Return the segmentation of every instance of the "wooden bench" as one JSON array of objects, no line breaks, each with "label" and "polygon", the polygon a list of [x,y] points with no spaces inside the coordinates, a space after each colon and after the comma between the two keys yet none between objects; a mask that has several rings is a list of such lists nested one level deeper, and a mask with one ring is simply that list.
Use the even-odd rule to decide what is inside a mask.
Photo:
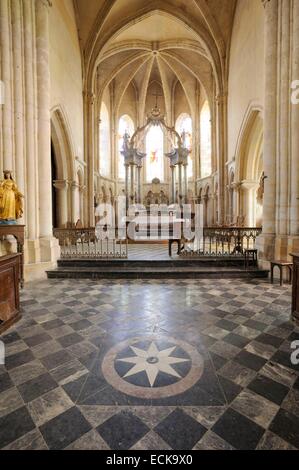
[{"label": "wooden bench", "polygon": [[291,262],[281,260],[275,260],[270,262],[271,266],[271,284],[273,284],[274,280],[274,268],[277,266],[279,268],[280,274],[280,284],[282,287],[283,283],[283,268],[286,267],[288,268],[289,272],[289,280],[290,284],[292,281],[293,263]]}]

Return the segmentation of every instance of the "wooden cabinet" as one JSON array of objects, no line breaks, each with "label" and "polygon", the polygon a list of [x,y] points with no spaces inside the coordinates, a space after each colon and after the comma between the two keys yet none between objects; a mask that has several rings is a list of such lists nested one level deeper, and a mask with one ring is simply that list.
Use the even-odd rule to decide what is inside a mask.
[{"label": "wooden cabinet", "polygon": [[295,253],[290,255],[293,257],[293,273],[292,292],[292,318],[299,326],[299,253]]},{"label": "wooden cabinet", "polygon": [[21,254],[20,267],[20,279],[21,287],[23,287],[24,283],[24,258],[23,254],[24,248],[24,238],[25,226],[16,224],[17,225],[11,224],[6,225],[4,224],[0,224],[0,237],[1,239],[7,237],[5,236],[11,235],[16,239],[17,243],[17,251]]},{"label": "wooden cabinet", "polygon": [[21,317],[20,312],[19,287],[21,260],[21,253],[14,254],[0,257],[0,334],[7,329]]}]

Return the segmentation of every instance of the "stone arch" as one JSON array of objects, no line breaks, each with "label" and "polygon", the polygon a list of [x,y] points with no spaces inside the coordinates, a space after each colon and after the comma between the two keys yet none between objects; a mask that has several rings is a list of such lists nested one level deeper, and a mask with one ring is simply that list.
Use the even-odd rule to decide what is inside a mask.
[{"label": "stone arch", "polygon": [[67,118],[61,106],[57,106],[52,109],[51,114],[51,138],[54,149],[57,168],[57,177],[62,180],[64,179],[73,180],[74,174],[74,168],[73,163],[75,154],[73,144],[70,127],[69,127]]},{"label": "stone arch", "polygon": [[242,125],[237,144],[236,155],[236,175],[240,183],[240,203],[239,214],[244,221],[245,225],[250,226],[256,226],[258,216],[261,224],[262,216],[262,207],[258,207],[257,200],[257,192],[260,185],[260,181],[263,171],[263,120],[260,107],[254,104],[248,108]]},{"label": "stone arch", "polygon": [[71,133],[67,118],[61,106],[55,106],[51,112],[51,149],[52,171],[52,179],[53,183],[52,192],[53,216],[53,224],[59,227],[66,227],[75,223],[75,201],[73,197],[73,184],[75,184],[74,163],[74,150]]},{"label": "stone arch", "polygon": [[262,111],[260,107],[256,105],[251,105],[248,109],[245,115],[240,131],[237,143],[236,152],[236,175],[240,182],[241,181],[249,179],[253,180],[259,177],[259,172],[260,160],[262,156],[263,134],[263,124]]}]

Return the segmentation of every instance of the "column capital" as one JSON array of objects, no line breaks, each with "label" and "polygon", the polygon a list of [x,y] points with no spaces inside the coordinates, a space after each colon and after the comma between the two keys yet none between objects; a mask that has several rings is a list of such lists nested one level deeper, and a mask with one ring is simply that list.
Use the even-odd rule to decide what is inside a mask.
[{"label": "column capital", "polygon": [[264,8],[266,8],[267,4],[272,0],[261,0],[261,2]]},{"label": "column capital", "polygon": [[254,189],[258,189],[259,186],[259,182],[255,181],[247,180],[245,180],[241,182],[241,189],[249,190]]},{"label": "column capital", "polygon": [[80,187],[79,183],[75,181],[68,181],[68,184],[71,190],[74,191]]},{"label": "column capital", "polygon": [[67,181],[65,180],[54,180],[53,183],[54,188],[60,190],[66,189],[67,185]]},{"label": "column capital", "polygon": [[223,103],[227,100],[228,94],[227,92],[222,92],[224,93],[221,93],[217,95],[216,95],[215,99],[217,104],[219,104]]},{"label": "column capital", "polygon": [[36,2],[43,6],[45,6],[47,8],[51,8],[53,4],[52,5],[52,0],[36,0]]},{"label": "column capital", "polygon": [[[84,90],[83,93],[83,98],[87,100],[90,105],[94,105],[95,100],[96,96],[94,92],[89,90]],[[100,124],[100,119],[99,122]]]}]

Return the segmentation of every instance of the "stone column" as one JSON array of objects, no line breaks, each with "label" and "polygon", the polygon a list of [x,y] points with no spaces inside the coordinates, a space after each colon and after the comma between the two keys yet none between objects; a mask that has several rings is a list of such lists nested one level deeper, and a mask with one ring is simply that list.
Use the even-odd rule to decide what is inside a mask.
[{"label": "stone column", "polygon": [[[35,121],[36,117],[35,110],[35,99],[34,76],[33,72],[35,64],[33,52],[34,45],[33,6],[33,2],[23,2],[24,11],[23,9],[24,18],[23,22],[24,34],[24,50],[25,88],[24,92],[25,96],[25,103],[26,117],[25,121],[26,145],[25,149],[26,159],[26,180],[27,190],[25,196],[25,213],[27,228],[27,238],[34,241],[37,237],[37,223],[38,219],[37,208],[37,200],[38,200],[36,175],[37,173],[36,150],[36,134]],[[34,262],[37,260],[31,257],[29,259],[30,262]]]},{"label": "stone column", "polygon": [[277,76],[278,40],[278,0],[270,0],[264,2],[265,12],[265,98],[264,121],[264,152],[263,156],[264,164],[264,171],[266,177],[263,210],[263,233],[258,243],[258,248],[263,259],[268,260],[274,257],[274,251],[276,227],[276,174],[277,128]]},{"label": "stone column", "polygon": [[137,201],[140,205],[141,203],[141,174],[142,166],[138,165],[137,168]]},{"label": "stone column", "polygon": [[[280,162],[279,167],[280,177],[278,182],[279,186],[279,208],[277,226],[278,224],[278,235],[286,236],[288,233],[288,207],[289,203],[288,199],[289,177],[289,162],[288,162],[290,150],[289,139],[289,126],[290,104],[290,6],[291,2],[288,0],[281,0],[281,7],[280,11],[281,23],[281,42],[280,67],[281,71],[280,76],[280,107],[279,126],[280,132],[279,147],[279,156]],[[298,135],[298,126],[296,133]],[[296,0],[295,3],[299,2]]]},{"label": "stone column", "polygon": [[[72,181],[68,184],[70,185],[71,197],[71,222],[74,227],[78,219],[78,216],[79,210],[75,210],[77,209],[77,205],[79,188],[79,184],[75,181]],[[93,207],[94,209],[94,205],[93,203]]]},{"label": "stone column", "polygon": [[47,0],[35,0],[36,10],[36,44],[37,66],[37,89],[38,111],[38,166],[39,188],[39,219],[40,237],[52,237],[52,211],[51,182],[51,151],[50,144],[51,140],[50,117],[50,81],[49,58],[49,13],[48,9],[50,4]]},{"label": "stone column", "polygon": [[248,227],[255,227],[255,221],[256,199],[256,192],[259,186],[259,183],[255,181],[242,181],[242,185],[241,188],[243,192],[243,215],[246,215],[245,224]]},{"label": "stone column", "polygon": [[58,224],[58,228],[66,228],[67,226],[68,218],[67,195],[67,181],[65,180],[55,180],[54,182],[53,180],[53,185],[56,191],[57,199],[57,212]]},{"label": "stone column", "polygon": [[208,195],[203,195],[201,201],[203,205],[203,223],[204,227],[207,227],[208,223],[208,215],[207,211],[208,201]]},{"label": "stone column", "polygon": [[85,186],[79,186],[79,216],[81,221],[83,225],[84,227],[85,225],[84,208],[84,195],[86,188]]},{"label": "stone column", "polygon": [[125,186],[126,204],[126,208],[128,208],[129,204],[129,165],[127,164],[125,164]]},{"label": "stone column", "polygon": [[[22,34],[21,4],[19,0],[12,0],[11,4],[12,16],[13,57],[14,94],[14,117],[15,139],[15,177],[20,191],[24,194],[25,187],[24,174],[24,161],[25,157],[24,152],[24,119],[23,74],[22,63],[23,59],[22,48],[23,47]],[[19,222],[22,223],[23,219]]]},{"label": "stone column", "polygon": [[182,191],[182,164],[180,163],[178,163],[178,192],[179,198],[178,203],[182,202],[181,201],[181,197],[183,196]]},{"label": "stone column", "polygon": [[8,0],[0,0],[0,34],[1,56],[1,79],[4,83],[5,101],[3,107],[2,137],[3,141],[3,169],[14,171],[13,146],[13,121],[12,98],[12,93],[11,86],[12,82],[11,67],[11,48],[10,23],[10,19],[9,4]]},{"label": "stone column", "polygon": [[88,210],[87,225],[92,228],[95,224],[95,219],[94,196],[95,192],[94,183],[95,155],[95,136],[93,131],[95,124],[95,95],[93,90],[88,89],[84,91],[84,112],[85,116],[84,125],[84,132],[85,152],[87,159],[87,167],[88,171],[87,176],[87,208]]},{"label": "stone column", "polygon": [[[233,197],[233,218],[237,219],[239,217],[240,213],[240,183],[234,183],[236,182],[232,183]],[[234,221],[235,220],[231,221],[234,222]]]},{"label": "stone column", "polygon": [[[291,109],[291,163],[292,167],[291,176],[291,189],[290,232],[291,236],[298,236],[299,232],[299,104],[292,104]],[[299,80],[299,4],[298,0],[293,0],[293,43],[292,80]],[[295,248],[298,249],[299,245]]]},{"label": "stone column", "polygon": [[223,93],[216,96],[217,110],[217,144],[218,166],[218,183],[219,181],[218,190],[218,223],[223,225],[225,216],[225,180],[224,182],[225,174],[226,151],[227,129],[227,93]]},{"label": "stone column", "polygon": [[172,165],[170,166],[171,170],[171,198],[172,204],[174,204],[176,203],[175,196],[176,196],[175,191],[176,187],[175,174],[175,165]]},{"label": "stone column", "polygon": [[187,170],[187,166],[186,164],[183,166],[184,170],[184,198],[186,204],[188,201],[188,177]]},{"label": "stone column", "polygon": [[135,200],[134,194],[135,180],[134,175],[135,165],[131,163],[130,166],[130,204],[134,204]]}]

